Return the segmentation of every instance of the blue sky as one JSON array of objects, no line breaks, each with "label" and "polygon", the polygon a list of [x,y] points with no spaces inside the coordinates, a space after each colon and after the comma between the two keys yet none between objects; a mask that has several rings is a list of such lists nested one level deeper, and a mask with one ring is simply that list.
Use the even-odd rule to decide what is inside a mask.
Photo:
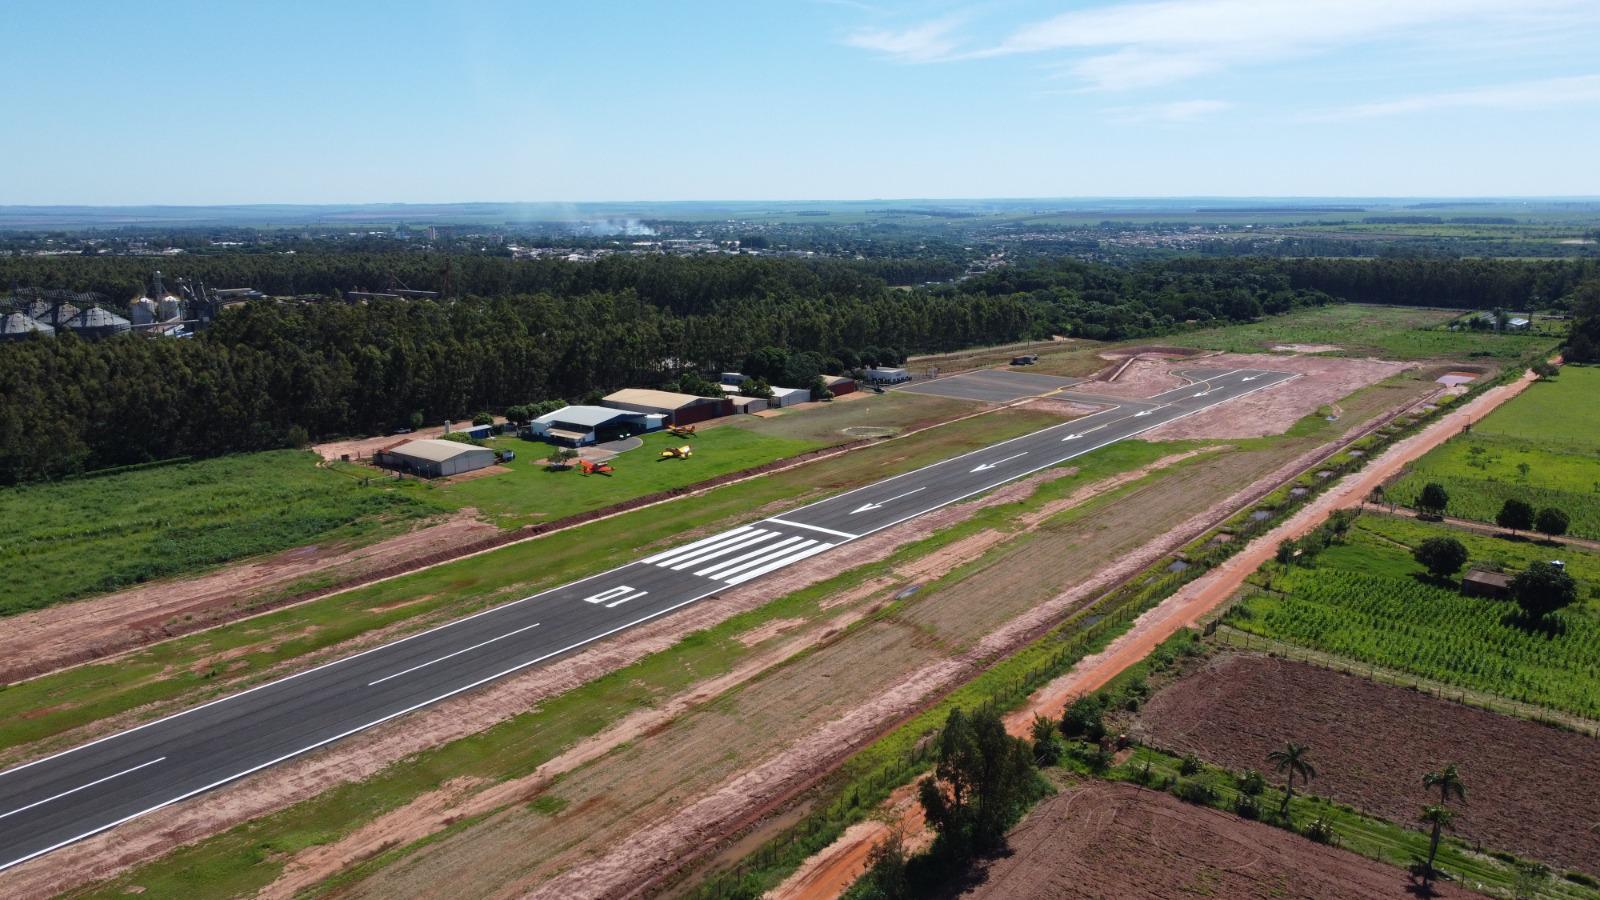
[{"label": "blue sky", "polygon": [[1600,3],[1595,0],[1158,0],[1154,2],[879,2],[875,0],[700,2],[415,2],[133,3],[11,1],[5,11],[7,89],[0,103],[0,204],[130,204],[1089,196],[1600,195]]}]

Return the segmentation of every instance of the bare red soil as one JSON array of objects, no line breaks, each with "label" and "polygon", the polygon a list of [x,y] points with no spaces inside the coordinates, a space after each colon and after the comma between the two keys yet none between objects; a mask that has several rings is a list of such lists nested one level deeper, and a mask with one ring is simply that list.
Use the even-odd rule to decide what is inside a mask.
[{"label": "bare red soil", "polygon": [[[1198,896],[1241,898],[1405,898],[1410,881],[1404,871],[1337,848],[1321,845],[1280,829],[1209,808],[1187,805],[1168,794],[1124,784],[1093,783],[1055,796],[1038,806],[1010,835],[1011,853],[980,868],[973,885],[959,896],[996,900],[1016,898],[1163,898]],[[1456,887],[1441,884],[1440,897],[1472,896]]]},{"label": "bare red soil", "polygon": [[1194,754],[1232,769],[1263,768],[1266,752],[1291,740],[1309,746],[1317,774],[1310,791],[1396,822],[1411,823],[1432,796],[1421,787],[1424,773],[1455,762],[1467,789],[1467,802],[1460,807],[1455,833],[1488,849],[1508,851],[1564,867],[1600,873],[1600,792],[1591,788],[1600,778],[1600,742],[1583,735],[1442,700],[1423,693],[1309,665],[1250,654],[1224,654],[1162,691],[1145,706],[1138,727],[1139,737],[1156,746]]}]

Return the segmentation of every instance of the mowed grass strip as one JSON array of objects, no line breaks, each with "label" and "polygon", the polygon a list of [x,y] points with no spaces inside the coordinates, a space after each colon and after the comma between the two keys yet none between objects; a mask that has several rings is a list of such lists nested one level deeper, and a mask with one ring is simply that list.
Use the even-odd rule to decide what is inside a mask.
[{"label": "mowed grass strip", "polygon": [[1600,388],[1600,369],[1567,366],[1556,379],[1538,383],[1473,425],[1471,431],[1455,438],[1418,460],[1389,491],[1395,501],[1413,506],[1424,485],[1433,481],[1442,484],[1450,494],[1449,514],[1491,523],[1506,499],[1522,499],[1537,508],[1556,507],[1569,514],[1571,534],[1600,539],[1600,405],[1593,400]]},{"label": "mowed grass strip", "polygon": [[[330,843],[372,819],[456,778],[480,778],[487,785],[527,774],[568,747],[636,711],[653,707],[701,680],[723,674],[761,648],[741,641],[739,636],[765,623],[781,619],[810,622],[839,613],[837,606],[824,611],[821,602],[985,528],[1014,528],[1015,520],[1099,478],[1140,467],[1188,446],[1130,441],[1103,448],[1074,461],[1078,474],[1040,485],[1026,500],[994,507],[873,561],[687,636],[672,647],[543,702],[531,710],[481,732],[398,762],[370,779],[337,787],[315,798],[177,850],[113,880],[68,895],[95,897],[121,896],[136,885],[152,896],[225,897],[253,893],[275,879],[290,855],[307,847]],[[436,834],[388,851],[371,865],[361,865],[312,891],[313,895],[344,886],[379,864],[389,864],[440,837]],[[976,561],[956,569],[910,598],[891,603],[874,617],[891,616],[934,595],[940,588],[958,583],[980,567]],[[1052,518],[1074,517],[1127,496],[1141,481]],[[535,812],[558,811],[564,803],[557,794],[544,794],[532,801]],[[1166,478],[1188,463],[1146,477]]]},{"label": "mowed grass strip", "polygon": [[504,548],[468,559],[155,645],[109,662],[80,666],[0,690],[0,748],[12,748],[49,738],[102,719],[145,706],[151,715],[240,689],[286,671],[289,662],[307,665],[334,652],[330,648],[382,628],[393,637],[611,568],[683,540],[693,530],[747,519],[766,504],[808,501],[1060,422],[1058,417],[1032,411],[1004,410],[869,447],[836,458],[742,482]]},{"label": "mowed grass strip", "polygon": [[318,467],[315,453],[284,450],[237,455],[0,490],[0,519],[8,523],[0,543],[0,616],[42,608],[65,600],[114,590],[162,577],[188,573],[241,558],[315,542],[351,542],[374,539],[407,521],[443,512],[444,507],[423,497],[362,485],[361,481]]},{"label": "mowed grass strip", "polygon": [[[615,472],[612,476],[582,474],[576,466],[565,470],[551,470],[545,462],[554,447],[513,437],[488,442],[494,449],[515,451],[517,457],[505,466],[510,471],[451,483],[427,484],[409,482],[422,487],[431,500],[459,508],[476,508],[480,514],[507,528],[556,520],[565,516],[688,485],[789,457],[822,446],[821,442],[763,435],[744,429],[723,426],[705,430],[691,438],[677,438],[663,431],[643,436],[643,446],[617,455],[611,462]],[[694,449],[689,459],[665,459],[659,455],[665,448],[686,445]]]},{"label": "mowed grass strip", "polygon": [[1228,612],[1227,623],[1242,631],[1467,688],[1592,718],[1600,717],[1600,605],[1595,592],[1600,582],[1600,556],[1568,547],[1558,551],[1580,587],[1580,601],[1559,614],[1564,629],[1552,636],[1512,624],[1513,603],[1463,595],[1454,586],[1429,581],[1409,553],[1427,537],[1452,536],[1466,545],[1472,564],[1493,563],[1512,573],[1556,554],[1550,547],[1474,534],[1443,526],[1379,515],[1358,518],[1346,541],[1321,553],[1310,567],[1269,562],[1250,579],[1256,592]]},{"label": "mowed grass strip", "polygon": [[1471,359],[1516,360],[1554,348],[1560,339],[1544,335],[1448,330],[1442,327],[1460,313],[1447,310],[1340,303],[1322,307],[1297,310],[1247,325],[1202,330],[1161,339],[1162,344],[1241,353],[1271,351],[1275,346],[1292,344],[1329,345],[1339,348],[1333,355],[1358,356],[1374,355],[1392,359]]}]

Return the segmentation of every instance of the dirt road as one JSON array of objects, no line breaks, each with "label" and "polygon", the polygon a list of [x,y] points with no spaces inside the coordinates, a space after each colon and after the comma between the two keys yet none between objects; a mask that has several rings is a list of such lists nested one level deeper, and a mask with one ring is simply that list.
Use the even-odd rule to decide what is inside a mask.
[{"label": "dirt road", "polygon": [[[1102,687],[1123,670],[1144,658],[1154,647],[1225,602],[1260,565],[1272,556],[1281,541],[1302,536],[1324,521],[1333,510],[1361,504],[1373,488],[1528,387],[1535,378],[1527,372],[1522,379],[1489,390],[1410,437],[1400,441],[1370,463],[1303,507],[1281,525],[1256,539],[1229,560],[1188,585],[1138,619],[1132,628],[1102,651],[1079,662],[1071,671],[1042,688],[1022,707],[1007,717],[1008,731],[1024,736],[1035,714],[1058,717],[1073,698]],[[914,805],[896,810],[882,820],[856,827],[802,865],[791,877],[767,896],[776,900],[825,900],[839,896],[865,870],[870,852],[897,828],[905,835],[918,836],[924,826],[920,808]]]}]

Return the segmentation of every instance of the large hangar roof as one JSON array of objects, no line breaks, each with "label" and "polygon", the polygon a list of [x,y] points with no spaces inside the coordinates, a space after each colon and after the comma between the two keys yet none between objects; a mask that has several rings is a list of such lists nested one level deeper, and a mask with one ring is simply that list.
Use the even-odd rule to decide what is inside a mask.
[{"label": "large hangar roof", "polygon": [[626,388],[615,392],[603,398],[607,401],[654,407],[673,410],[683,408],[708,399],[693,395],[647,389]]},{"label": "large hangar roof", "polygon": [[493,452],[484,448],[462,442],[439,439],[420,439],[407,442],[396,447],[390,452],[433,462],[443,462],[473,451]]},{"label": "large hangar roof", "polygon": [[605,407],[582,405],[575,405],[566,407],[538,417],[537,421],[546,424],[556,422],[590,428],[600,427],[617,419],[640,415],[629,411]]}]

